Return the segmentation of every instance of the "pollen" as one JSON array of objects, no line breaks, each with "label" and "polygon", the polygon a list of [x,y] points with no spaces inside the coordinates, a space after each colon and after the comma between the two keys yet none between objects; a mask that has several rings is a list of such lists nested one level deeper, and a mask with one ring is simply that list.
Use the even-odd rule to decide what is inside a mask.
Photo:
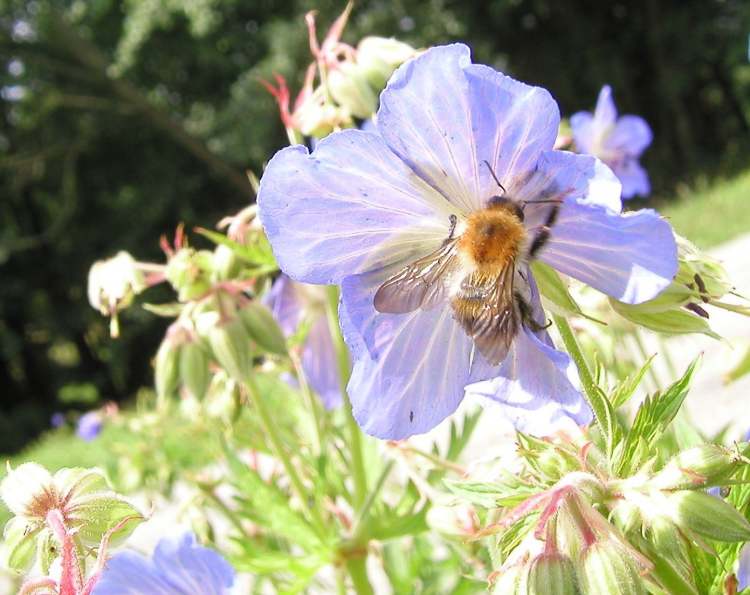
[{"label": "pollen", "polygon": [[471,265],[481,274],[496,274],[518,256],[526,236],[526,231],[522,222],[512,211],[506,208],[491,207],[471,214],[466,222],[466,228],[459,241],[458,248]]}]

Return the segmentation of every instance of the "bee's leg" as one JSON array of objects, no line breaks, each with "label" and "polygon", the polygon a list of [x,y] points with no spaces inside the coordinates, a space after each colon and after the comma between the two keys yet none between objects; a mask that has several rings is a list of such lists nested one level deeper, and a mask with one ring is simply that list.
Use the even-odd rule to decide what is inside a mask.
[{"label": "bee's leg", "polygon": [[449,230],[449,234],[448,238],[453,239],[454,234],[457,224],[457,217],[455,214],[451,214],[449,217],[450,226]]},{"label": "bee's leg", "polygon": [[533,317],[532,308],[523,296],[518,292],[514,295],[520,311],[522,322],[524,325],[534,332],[539,332],[545,330],[551,326],[552,321],[548,320],[546,324],[543,325],[537,322]]},{"label": "bee's leg", "polygon": [[448,237],[444,240],[443,245],[444,246],[449,242],[453,240],[455,231],[457,224],[458,220],[456,214],[450,214],[449,219],[450,224],[449,233]]},{"label": "bee's leg", "polygon": [[560,207],[559,203],[555,203],[551,209],[544,223],[540,228],[533,240],[529,249],[529,258],[534,258],[547,242],[549,240],[551,229],[554,225],[558,216]]}]

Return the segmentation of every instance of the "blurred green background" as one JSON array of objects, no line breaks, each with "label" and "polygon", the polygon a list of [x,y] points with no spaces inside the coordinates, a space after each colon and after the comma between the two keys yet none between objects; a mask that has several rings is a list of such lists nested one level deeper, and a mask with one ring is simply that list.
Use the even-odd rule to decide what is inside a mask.
[{"label": "blurred green background", "polygon": [[[151,363],[166,323],[135,307],[124,314],[122,338],[110,340],[106,322],[86,302],[86,275],[93,261],[125,248],[140,260],[160,260],[159,235],[172,233],[177,223],[208,226],[254,199],[244,171],[262,172],[263,163],[287,141],[273,102],[257,81],[278,72],[286,76],[295,91],[310,58],[303,15],[317,8],[320,35],[343,8],[343,1],[257,0],[36,0],[23,2],[0,0],[0,435],[0,452],[12,453],[47,427],[52,412],[90,408],[107,399],[124,400],[151,381]],[[748,57],[750,2],[739,0],[652,1],[614,2],[530,0],[472,2],[443,0],[361,1],[357,3],[343,39],[353,43],[366,34],[397,37],[417,47],[460,40],[470,43],[476,58],[527,82],[543,85],[556,97],[565,115],[593,107],[601,84],[611,83],[620,112],[641,114],[652,124],[656,140],[643,159],[653,181],[656,204],[673,217],[676,226],[702,245],[717,243],[749,228],[750,175],[741,173],[750,166],[750,67]],[[154,288],[147,299],[170,299]]]}]

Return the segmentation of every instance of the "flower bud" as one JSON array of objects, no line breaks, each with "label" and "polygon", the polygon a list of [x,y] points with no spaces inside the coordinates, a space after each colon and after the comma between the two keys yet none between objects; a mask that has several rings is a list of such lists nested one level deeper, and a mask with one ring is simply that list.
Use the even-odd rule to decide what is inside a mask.
[{"label": "flower bud", "polygon": [[357,64],[373,88],[378,91],[383,89],[395,69],[404,62],[417,54],[417,50],[407,44],[392,38],[370,36],[362,39],[357,46]]},{"label": "flower bud", "polygon": [[319,87],[295,112],[295,121],[299,130],[303,135],[321,139],[336,129],[351,127],[353,123],[348,110],[335,105],[326,99],[326,95],[324,87]]},{"label": "flower bud", "polygon": [[136,261],[127,252],[121,251],[115,257],[105,260],[95,262],[89,271],[88,280],[88,298],[91,306],[100,311],[103,316],[112,316],[112,336],[117,337],[119,333],[117,321],[117,313],[126,308],[131,304],[135,296],[146,288],[145,278]]},{"label": "flower bud", "polygon": [[256,342],[258,346],[267,351],[274,354],[283,355],[287,353],[286,341],[284,335],[269,309],[264,305],[257,301],[252,301],[240,309],[238,313],[251,339]]},{"label": "flower bud", "polygon": [[605,539],[593,543],[584,550],[578,568],[578,574],[581,591],[584,595],[646,595],[647,591],[644,581],[640,575],[636,561],[620,546],[614,541]]},{"label": "flower bud", "polygon": [[179,378],[194,397],[201,399],[205,393],[210,379],[209,368],[209,356],[198,341],[191,341],[182,345],[179,354]]},{"label": "flower bud", "polygon": [[667,490],[684,490],[699,487],[718,482],[730,476],[734,471],[739,463],[739,459],[735,453],[725,447],[714,444],[704,444],[684,451],[673,457],[657,475],[649,481],[650,485],[658,489]]},{"label": "flower bud", "polygon": [[[155,384],[157,395],[161,400],[169,397],[177,391],[179,384],[179,359],[182,342],[170,337],[170,331],[168,331],[157,352],[155,359]],[[175,328],[174,325],[169,329]]]},{"label": "flower bud", "polygon": [[197,251],[191,248],[182,248],[171,257],[167,265],[165,273],[166,278],[178,293],[178,299],[183,302],[195,299],[206,293],[211,287],[211,276],[213,264],[213,254],[206,250]]},{"label": "flower bud", "polygon": [[328,73],[328,87],[335,102],[350,112],[353,116],[364,119],[370,118],[375,113],[377,106],[377,96],[367,80],[366,74],[357,64],[350,62],[341,62]]},{"label": "flower bud", "polygon": [[230,246],[224,244],[220,244],[214,249],[212,267],[216,280],[222,281],[235,278],[239,274],[242,269],[241,262],[236,253]]},{"label": "flower bud", "polygon": [[675,524],[682,528],[693,532],[703,537],[724,542],[731,542],[750,541],[750,523],[731,505],[725,501],[701,491],[683,490],[666,495],[667,507]]},{"label": "flower bud", "polygon": [[526,581],[526,595],[575,595],[579,592],[576,579],[574,567],[570,558],[558,552],[552,553],[545,552],[531,561]]},{"label": "flower bud", "polygon": [[233,379],[240,383],[244,382],[252,371],[252,359],[250,338],[242,321],[238,316],[228,320],[219,322],[209,330],[207,335],[210,346],[217,361]]},{"label": "flower bud", "polygon": [[125,521],[117,535],[124,536],[133,530],[142,517],[136,509],[120,496],[110,491],[102,473],[95,469],[71,468],[61,469],[53,475],[37,463],[25,463],[15,469],[11,469],[0,484],[0,495],[14,516],[6,525],[4,531],[4,544],[8,555],[6,563],[12,568],[23,570],[33,563],[35,556],[39,556],[42,566],[48,568],[59,552],[50,539],[52,527],[48,524],[51,515],[64,520],[67,529],[73,532],[79,545],[98,545],[104,535]]},{"label": "flower bud", "polygon": [[656,515],[649,520],[649,524],[646,535],[655,546],[657,551],[662,555],[675,559],[681,559],[684,549],[684,542],[681,534],[676,526],[671,519],[661,515]]}]

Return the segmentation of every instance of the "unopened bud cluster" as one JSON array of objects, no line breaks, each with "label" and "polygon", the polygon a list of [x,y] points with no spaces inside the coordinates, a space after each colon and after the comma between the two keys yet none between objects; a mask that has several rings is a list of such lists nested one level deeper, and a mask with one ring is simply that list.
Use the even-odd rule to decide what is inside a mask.
[{"label": "unopened bud cluster", "polygon": [[535,521],[525,525],[526,537],[507,556],[504,564],[493,577],[493,593],[516,595],[554,595],[645,594],[653,591],[673,593],[676,584],[688,594],[694,588],[688,549],[696,543],[705,544],[707,540],[730,543],[750,542],[750,522],[728,502],[707,492],[707,488],[730,480],[746,461],[747,443],[730,448],[711,443],[688,449],[674,456],[656,471],[643,472],[625,479],[606,479],[606,474],[575,471],[567,473],[546,491],[532,496],[509,512],[498,526],[505,528],[528,520],[531,513],[537,515]]}]

